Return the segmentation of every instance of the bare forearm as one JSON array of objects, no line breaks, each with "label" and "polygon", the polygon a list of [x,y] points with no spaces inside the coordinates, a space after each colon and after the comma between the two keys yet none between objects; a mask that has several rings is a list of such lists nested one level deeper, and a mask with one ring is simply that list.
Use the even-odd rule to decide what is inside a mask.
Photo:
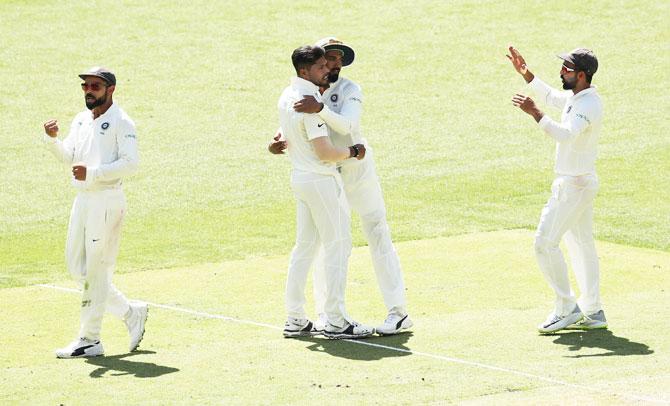
[{"label": "bare forearm", "polygon": [[331,145],[329,148],[317,148],[316,151],[318,158],[323,161],[336,162],[344,160],[350,158],[350,149],[348,148],[336,147]]}]

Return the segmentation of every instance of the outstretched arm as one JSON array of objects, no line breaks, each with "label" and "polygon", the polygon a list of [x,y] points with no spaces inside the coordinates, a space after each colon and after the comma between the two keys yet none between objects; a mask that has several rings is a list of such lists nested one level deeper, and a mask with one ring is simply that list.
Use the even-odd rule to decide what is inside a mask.
[{"label": "outstretched arm", "polygon": [[528,68],[524,58],[514,46],[510,46],[507,56],[514,68],[525,80],[539,97],[543,98],[546,104],[554,106],[557,108],[562,109],[570,95],[569,93],[560,91],[550,86],[535,76]]}]

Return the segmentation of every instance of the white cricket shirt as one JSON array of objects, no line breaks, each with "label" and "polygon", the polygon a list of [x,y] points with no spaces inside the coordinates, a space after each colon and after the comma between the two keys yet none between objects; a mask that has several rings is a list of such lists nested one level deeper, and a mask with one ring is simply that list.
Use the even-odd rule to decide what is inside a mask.
[{"label": "white cricket shirt", "polygon": [[329,134],[334,145],[340,147],[348,147],[354,144],[365,143],[362,137],[360,127],[360,120],[362,112],[362,106],[363,98],[360,86],[354,82],[344,77],[340,76],[336,82],[330,84],[329,88],[325,90],[322,96],[323,108],[318,114],[327,124],[329,128]]},{"label": "white cricket shirt", "polygon": [[81,190],[92,191],[119,188],[122,183],[122,178],[133,174],[137,169],[139,161],[136,132],[134,123],[120,107],[113,103],[108,110],[97,118],[93,120],[93,111],[85,110],[76,115],[71,125],[69,134],[62,142],[45,134],[43,138],[51,152],[60,160],[69,165],[82,163],[88,168],[85,182],[72,179],[73,186]]},{"label": "white cricket shirt", "polygon": [[528,85],[547,103],[563,110],[560,123],[553,120],[545,114],[539,122],[540,127],[549,135],[556,140],[556,152],[555,173],[560,175],[577,176],[588,174],[596,174],[595,163],[597,155],[597,144],[601,129],[603,109],[602,102],[594,87],[587,88],[574,95],[572,91],[560,91],[551,87],[536,77]]},{"label": "white cricket shirt", "polygon": [[280,125],[287,143],[287,151],[294,170],[327,175],[337,175],[335,164],[329,162],[321,161],[314,150],[311,140],[328,136],[328,128],[325,122],[316,114],[308,114],[296,112],[293,107],[294,103],[309,95],[314,96],[317,101],[321,101],[321,96],[318,87],[312,83],[299,77],[293,77],[290,85],[283,92],[278,102]]}]

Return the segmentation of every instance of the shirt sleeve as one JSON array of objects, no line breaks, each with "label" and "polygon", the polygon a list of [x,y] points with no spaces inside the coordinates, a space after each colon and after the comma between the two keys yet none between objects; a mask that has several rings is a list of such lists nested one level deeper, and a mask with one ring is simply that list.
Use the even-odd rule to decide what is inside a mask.
[{"label": "shirt sleeve", "polygon": [[324,104],[323,109],[318,114],[327,124],[330,128],[339,134],[348,135],[352,133],[354,129],[358,127],[360,123],[360,119],[362,112],[362,101],[363,99],[361,90],[354,90],[344,99],[342,108],[339,114],[332,111]]},{"label": "shirt sleeve", "polygon": [[65,164],[70,165],[73,163],[74,155],[74,147],[76,140],[76,134],[79,126],[79,122],[76,117],[71,124],[68,135],[62,142],[55,137],[51,137],[46,134],[43,135],[43,140],[51,152],[57,159]]},{"label": "shirt sleeve", "polygon": [[312,140],[320,137],[324,137],[328,136],[328,128],[324,120],[323,120],[316,114],[303,114],[304,118],[303,120],[308,140]]},{"label": "shirt sleeve", "polygon": [[125,119],[120,122],[119,128],[116,133],[116,139],[118,147],[118,159],[109,163],[102,164],[97,168],[92,169],[92,175],[86,182],[94,182],[98,180],[111,180],[123,178],[132,175],[137,171],[139,163],[139,159],[136,130],[133,122],[129,119]]},{"label": "shirt sleeve", "polygon": [[558,142],[568,142],[573,140],[583,132],[590,125],[594,118],[593,113],[586,108],[575,106],[570,114],[569,113],[561,123],[555,121],[546,115],[538,122],[539,126],[550,136]]},{"label": "shirt sleeve", "polygon": [[571,92],[560,91],[550,86],[544,82],[536,76],[529,84],[530,88],[538,95],[538,97],[542,98],[546,104],[551,105],[561,110],[571,95]]}]

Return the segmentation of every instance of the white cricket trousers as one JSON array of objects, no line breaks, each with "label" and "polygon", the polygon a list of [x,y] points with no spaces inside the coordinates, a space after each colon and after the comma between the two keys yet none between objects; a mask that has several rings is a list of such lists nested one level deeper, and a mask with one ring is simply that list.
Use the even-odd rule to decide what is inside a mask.
[{"label": "white cricket trousers", "polygon": [[83,291],[79,337],[99,341],[103,316],[106,310],[120,318],[124,318],[129,310],[129,303],[125,296],[115,288],[111,281],[119,248],[121,228],[126,206],[124,193],[120,188],[100,191],[80,192],[75,198],[71,212],[66,245],[66,257],[68,269],[75,280],[79,282]]},{"label": "white cricket trousers", "polygon": [[291,254],[286,287],[286,304],[288,317],[307,318],[304,308],[305,300],[305,288],[307,277],[320,245],[324,246],[325,264],[326,298],[324,306],[329,322],[340,327],[346,318],[345,299],[346,274],[351,251],[350,216],[349,209],[343,193],[339,176],[323,175],[293,170],[291,177],[291,186],[297,202],[297,227],[296,242]]},{"label": "white cricket trousers", "polygon": [[579,304],[582,311],[587,314],[597,313],[601,308],[599,289],[599,264],[592,231],[593,213],[593,202],[599,188],[599,183],[596,175],[583,175],[581,176],[557,176],[552,185],[552,195],[543,209],[535,238],[535,251],[538,264],[545,278],[556,293],[555,314],[561,316],[569,314],[574,308],[577,302],[569,282],[566,262],[559,247],[561,239],[565,234],[565,241],[571,260],[572,266],[580,292]]},{"label": "white cricket trousers", "polygon": [[[388,312],[403,315],[407,313],[405,297],[405,287],[399,258],[392,242],[390,230],[387,223],[385,205],[381,186],[376,172],[372,149],[368,148],[366,152],[366,157],[362,160],[348,160],[343,163],[340,169],[346,198],[351,208],[359,215],[362,228],[368,244],[378,285]],[[319,315],[324,312],[325,300],[325,276],[323,263],[320,258],[316,263],[314,275],[314,294],[316,311]]]}]

